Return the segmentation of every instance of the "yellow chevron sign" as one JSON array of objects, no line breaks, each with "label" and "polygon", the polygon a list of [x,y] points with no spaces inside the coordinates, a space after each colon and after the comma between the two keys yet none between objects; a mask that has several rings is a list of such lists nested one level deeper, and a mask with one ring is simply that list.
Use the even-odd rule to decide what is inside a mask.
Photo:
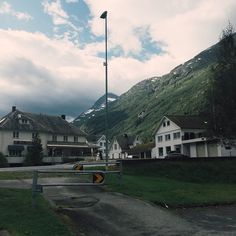
[{"label": "yellow chevron sign", "polygon": [[82,164],[78,164],[78,163],[74,165],[73,168],[75,170],[83,170],[83,165]]},{"label": "yellow chevron sign", "polygon": [[105,177],[103,173],[99,172],[95,173],[93,175],[93,183],[100,183],[104,182]]}]

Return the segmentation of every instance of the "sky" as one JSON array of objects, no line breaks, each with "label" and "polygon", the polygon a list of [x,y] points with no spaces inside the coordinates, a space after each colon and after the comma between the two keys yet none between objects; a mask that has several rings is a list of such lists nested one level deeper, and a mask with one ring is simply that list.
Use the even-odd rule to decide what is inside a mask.
[{"label": "sky", "polygon": [[229,21],[236,27],[236,0],[230,0],[101,0],[43,0],[39,1],[19,0],[0,0],[0,117],[10,112],[12,106],[16,106],[21,111],[54,115],[66,114],[69,119],[74,118],[93,105],[96,100],[105,93],[104,43],[105,21],[99,17],[104,11],[108,11],[107,19],[108,27],[108,91],[120,95],[128,90],[137,83],[145,79],[166,74],[176,66],[190,59],[203,50],[218,42],[222,30],[227,26]]}]

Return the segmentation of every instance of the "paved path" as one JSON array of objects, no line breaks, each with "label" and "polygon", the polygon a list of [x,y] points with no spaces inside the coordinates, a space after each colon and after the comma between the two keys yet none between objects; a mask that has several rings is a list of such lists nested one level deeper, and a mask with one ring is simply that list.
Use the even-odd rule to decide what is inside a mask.
[{"label": "paved path", "polygon": [[[169,236],[222,236],[236,236],[236,206],[201,208],[178,210],[165,209],[118,193],[113,193],[105,192],[102,187],[45,187],[43,194],[56,208],[59,213],[66,215],[70,218],[74,225],[78,236]],[[20,187],[29,188],[31,184],[30,180],[24,181],[0,181],[0,186],[7,187]],[[44,182],[55,181],[51,179],[44,179]]]}]

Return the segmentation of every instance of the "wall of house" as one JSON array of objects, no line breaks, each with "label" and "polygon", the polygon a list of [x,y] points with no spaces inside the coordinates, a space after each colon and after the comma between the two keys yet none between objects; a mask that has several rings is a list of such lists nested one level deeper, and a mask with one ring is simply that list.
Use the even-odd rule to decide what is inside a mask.
[{"label": "wall of house", "polygon": [[[136,136],[134,142],[133,143],[133,147],[137,145],[142,144],[142,141],[139,136]],[[130,146],[130,148],[131,148],[131,147]]]},{"label": "wall of house", "polygon": [[220,152],[221,156],[231,156],[236,157],[236,148],[235,146],[223,145],[219,145]]},{"label": "wall of house", "polygon": [[11,131],[0,131],[0,150],[4,155],[8,155],[8,146],[9,144],[13,144],[14,139],[13,136],[13,132]]},{"label": "wall of house", "polygon": [[106,139],[104,135],[97,141],[97,145],[101,147],[98,149],[98,150],[102,152],[102,156],[105,157],[106,153],[105,154],[106,146]]},{"label": "wall of house", "polygon": [[111,147],[109,151],[109,158],[112,159],[118,159],[123,157],[124,158],[122,154],[121,156],[121,151],[122,151],[117,141],[118,140],[114,140],[112,144],[111,143]]},{"label": "wall of house", "polygon": [[[9,155],[8,146],[9,145],[14,145],[14,141],[26,141],[31,142],[32,140],[32,132],[19,131],[19,136],[18,138],[14,138],[13,135],[13,131],[5,131],[1,130],[0,133],[0,152],[1,152],[5,155]],[[47,145],[48,141],[52,141],[52,134],[44,133],[38,133],[39,137],[41,140],[41,142],[43,150],[43,154],[46,155],[48,154]],[[63,142],[64,140],[64,135],[57,135],[57,141],[59,142]],[[74,135],[68,135],[68,141],[66,142],[74,142]],[[86,138],[81,136],[78,136],[78,142],[86,142]],[[25,150],[22,152],[22,156],[27,154],[27,145],[23,145],[25,146]],[[24,144],[20,144],[18,145],[22,145]]]},{"label": "wall of house", "polygon": [[[163,158],[167,155],[168,147],[172,151],[176,150],[177,147],[181,147],[182,142],[181,137],[182,135],[180,127],[178,127],[175,123],[168,119],[164,119],[157,132],[155,136],[155,142],[156,146],[155,149],[152,150],[152,156],[158,158]],[[159,148],[163,148],[163,155],[160,156],[159,153]],[[180,133],[179,136],[180,137],[174,137],[174,133]],[[169,135],[170,139],[168,141],[166,135]],[[162,141],[161,142],[159,137],[162,137]]]}]

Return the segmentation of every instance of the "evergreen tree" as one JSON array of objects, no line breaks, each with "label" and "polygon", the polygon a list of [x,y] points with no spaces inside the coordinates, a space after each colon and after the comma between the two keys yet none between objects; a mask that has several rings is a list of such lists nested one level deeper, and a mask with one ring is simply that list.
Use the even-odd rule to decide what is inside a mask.
[{"label": "evergreen tree", "polygon": [[26,164],[31,165],[41,165],[42,163],[43,154],[43,150],[41,142],[41,139],[37,136],[33,138],[32,142],[32,146],[30,148],[29,146],[28,152],[26,156],[26,161],[25,159]]}]

